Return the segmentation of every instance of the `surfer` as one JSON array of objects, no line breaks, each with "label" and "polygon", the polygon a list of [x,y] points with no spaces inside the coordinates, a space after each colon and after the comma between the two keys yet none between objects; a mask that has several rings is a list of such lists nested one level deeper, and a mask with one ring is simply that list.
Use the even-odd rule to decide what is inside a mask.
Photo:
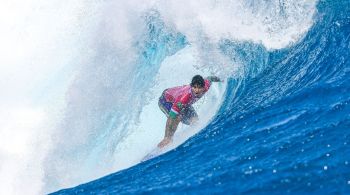
[{"label": "surfer", "polygon": [[214,76],[210,76],[204,79],[201,75],[197,75],[192,78],[190,85],[186,85],[165,89],[162,94],[159,100],[158,104],[161,110],[167,117],[164,139],[158,144],[158,147],[161,148],[170,143],[179,123],[181,122],[187,125],[190,125],[198,121],[198,116],[192,105],[194,103],[204,95],[209,89],[212,82],[221,82],[220,78]]}]

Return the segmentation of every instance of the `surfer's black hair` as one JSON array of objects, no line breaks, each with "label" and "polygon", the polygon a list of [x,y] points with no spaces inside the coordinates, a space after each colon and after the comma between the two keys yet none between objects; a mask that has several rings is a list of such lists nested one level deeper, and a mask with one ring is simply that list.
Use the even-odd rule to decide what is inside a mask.
[{"label": "surfer's black hair", "polygon": [[191,86],[194,87],[192,86],[204,87],[205,85],[205,83],[203,77],[200,75],[195,75],[192,79]]}]

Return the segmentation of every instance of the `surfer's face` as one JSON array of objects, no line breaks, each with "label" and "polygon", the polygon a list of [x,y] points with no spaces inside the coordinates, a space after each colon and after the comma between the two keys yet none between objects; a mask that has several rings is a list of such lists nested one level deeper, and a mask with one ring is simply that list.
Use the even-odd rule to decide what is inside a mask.
[{"label": "surfer's face", "polygon": [[192,86],[192,91],[195,96],[198,97],[202,95],[204,93],[205,89],[204,87],[201,87],[197,85],[193,85],[195,86]]}]

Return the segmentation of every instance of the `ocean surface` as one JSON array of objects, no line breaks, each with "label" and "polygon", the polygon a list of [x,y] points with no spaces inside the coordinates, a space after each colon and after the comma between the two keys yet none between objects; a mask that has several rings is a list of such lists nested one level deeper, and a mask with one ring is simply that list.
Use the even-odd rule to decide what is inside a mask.
[{"label": "ocean surface", "polygon": [[[99,1],[68,3],[39,3],[34,12],[29,10],[29,20],[37,21],[32,29],[24,22],[27,32],[37,32],[37,40],[43,40],[39,34],[46,34],[48,29],[55,34],[37,44],[45,48],[30,55],[41,54],[46,57],[30,57],[22,60],[35,66],[34,80],[23,77],[17,82],[11,80],[22,92],[13,92],[9,86],[5,89],[8,114],[2,113],[6,120],[0,124],[4,128],[0,146],[1,174],[2,192],[9,194],[27,193],[81,194],[242,194],[350,194],[350,0],[290,1],[216,1],[206,0],[202,2],[170,0],[166,2],[152,1],[141,6],[139,1],[122,2]],[[180,125],[171,147],[162,154],[150,160],[141,162],[142,158],[155,148],[164,135],[165,117],[157,106],[158,97],[165,88],[189,83],[195,73],[205,76],[216,75],[223,79],[224,83],[214,83],[204,98],[194,105],[201,121],[195,126]],[[15,61],[18,69],[8,66],[6,71],[16,73],[22,70],[22,61]],[[19,106],[15,97],[23,94],[29,100]],[[38,18],[47,15],[47,19],[38,19],[31,13],[38,13]],[[16,125],[10,120],[20,118]]]}]

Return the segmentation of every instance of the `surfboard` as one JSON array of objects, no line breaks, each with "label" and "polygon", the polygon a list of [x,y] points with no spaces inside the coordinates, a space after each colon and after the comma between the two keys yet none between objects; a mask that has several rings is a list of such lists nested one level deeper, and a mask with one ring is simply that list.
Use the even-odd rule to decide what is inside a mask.
[{"label": "surfboard", "polygon": [[158,147],[158,146],[150,152],[147,155],[142,158],[141,162],[143,162],[149,160],[165,153],[171,150],[172,149],[174,149],[176,145],[173,144],[175,143],[170,143],[165,146],[161,148]]},{"label": "surfboard", "polygon": [[154,149],[144,157],[142,158],[141,162],[143,162],[149,160],[158,156],[163,153],[162,151],[164,150],[158,147],[157,147]]}]

